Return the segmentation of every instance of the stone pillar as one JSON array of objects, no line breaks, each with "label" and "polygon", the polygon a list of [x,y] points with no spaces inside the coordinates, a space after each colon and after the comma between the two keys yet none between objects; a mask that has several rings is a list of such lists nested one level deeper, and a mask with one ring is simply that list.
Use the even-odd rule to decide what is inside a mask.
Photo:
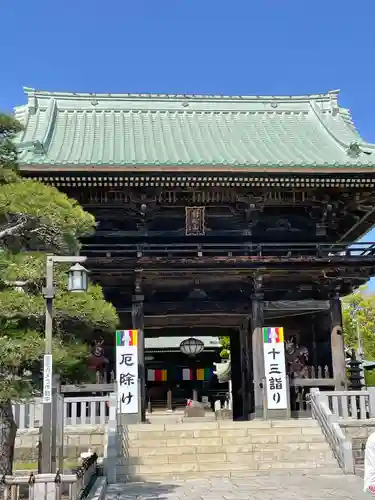
[{"label": "stone pillar", "polygon": [[144,334],[144,309],[143,311],[144,296],[141,292],[141,284],[138,278],[135,285],[135,293],[132,297],[132,329],[138,330],[138,334],[137,338],[138,344],[138,387],[139,401],[138,420],[144,423],[146,414],[146,390],[145,386],[146,382],[145,365],[145,357],[144,353],[145,349]]},{"label": "stone pillar", "polygon": [[330,299],[331,338],[331,346],[332,362],[333,376],[335,380],[335,385],[336,389],[341,390],[346,387],[347,380],[346,371],[345,352],[343,331],[342,324],[342,316],[341,301],[338,293],[335,293]]},{"label": "stone pillar", "polygon": [[252,382],[251,363],[250,340],[249,335],[249,319],[247,318],[240,327],[239,338],[240,336],[240,353],[241,375],[241,384],[242,406],[242,416],[243,420],[250,420],[253,405],[252,402],[252,395],[253,391],[251,385]]},{"label": "stone pillar", "polygon": [[263,346],[263,333],[262,329],[264,321],[263,300],[263,295],[258,291],[252,296],[252,317],[251,321],[252,337],[252,349],[253,371],[254,394],[255,412],[255,417],[263,416],[263,405],[264,401],[263,386],[265,374]]}]

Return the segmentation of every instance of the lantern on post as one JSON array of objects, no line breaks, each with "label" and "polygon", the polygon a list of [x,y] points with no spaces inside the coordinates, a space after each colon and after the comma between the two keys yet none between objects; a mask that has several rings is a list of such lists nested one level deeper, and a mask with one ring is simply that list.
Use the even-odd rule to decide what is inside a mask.
[{"label": "lantern on post", "polygon": [[191,337],[187,339],[183,341],[182,341],[179,347],[181,352],[186,355],[190,357],[194,357],[201,353],[204,349],[204,344],[201,340]]},{"label": "lantern on post", "polygon": [[351,359],[348,363],[349,377],[349,390],[361,390],[365,386],[363,378],[363,360],[358,360],[354,349],[352,353]]},{"label": "lantern on post", "polygon": [[87,271],[83,266],[76,262],[69,270],[68,281],[68,291],[73,292],[83,292],[87,291],[88,285],[88,275]]}]

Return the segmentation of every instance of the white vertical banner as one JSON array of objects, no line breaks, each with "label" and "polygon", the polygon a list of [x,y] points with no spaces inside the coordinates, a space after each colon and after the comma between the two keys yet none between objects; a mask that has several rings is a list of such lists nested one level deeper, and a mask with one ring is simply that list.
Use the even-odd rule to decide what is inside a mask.
[{"label": "white vertical banner", "polygon": [[288,406],[286,371],[284,333],[282,327],[263,327],[264,345],[264,362],[265,368],[267,407],[271,410],[286,410]]},{"label": "white vertical banner", "polygon": [[52,354],[45,354],[43,362],[43,397],[42,402],[47,404],[52,402],[52,381],[53,365]]},{"label": "white vertical banner", "polygon": [[118,405],[119,413],[128,414],[134,414],[138,413],[138,402],[139,398],[138,379],[138,348],[137,346],[138,330],[120,330],[116,332],[116,373],[117,387]]}]

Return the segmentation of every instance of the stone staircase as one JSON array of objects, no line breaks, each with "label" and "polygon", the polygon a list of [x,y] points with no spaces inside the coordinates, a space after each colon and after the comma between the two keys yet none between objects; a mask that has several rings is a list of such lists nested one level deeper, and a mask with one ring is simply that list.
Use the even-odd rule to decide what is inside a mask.
[{"label": "stone staircase", "polygon": [[234,477],[248,475],[271,474],[278,472],[298,474],[341,474],[341,471],[316,421],[311,419],[302,420],[234,422],[230,421],[166,423],[133,425],[119,428],[119,444],[117,468],[117,482],[134,481],[151,481],[165,479],[186,479],[209,476]]}]

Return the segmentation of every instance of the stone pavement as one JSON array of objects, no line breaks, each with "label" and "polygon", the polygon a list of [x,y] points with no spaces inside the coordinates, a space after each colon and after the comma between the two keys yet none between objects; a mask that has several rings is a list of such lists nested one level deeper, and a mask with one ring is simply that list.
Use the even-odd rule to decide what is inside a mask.
[{"label": "stone pavement", "polygon": [[152,482],[110,485],[107,495],[107,500],[225,500],[343,500],[362,500],[369,499],[370,495],[363,493],[363,480],[357,476],[331,475],[299,475],[275,474],[273,475],[257,475],[226,478],[215,477],[180,481],[168,480],[162,483]]}]

